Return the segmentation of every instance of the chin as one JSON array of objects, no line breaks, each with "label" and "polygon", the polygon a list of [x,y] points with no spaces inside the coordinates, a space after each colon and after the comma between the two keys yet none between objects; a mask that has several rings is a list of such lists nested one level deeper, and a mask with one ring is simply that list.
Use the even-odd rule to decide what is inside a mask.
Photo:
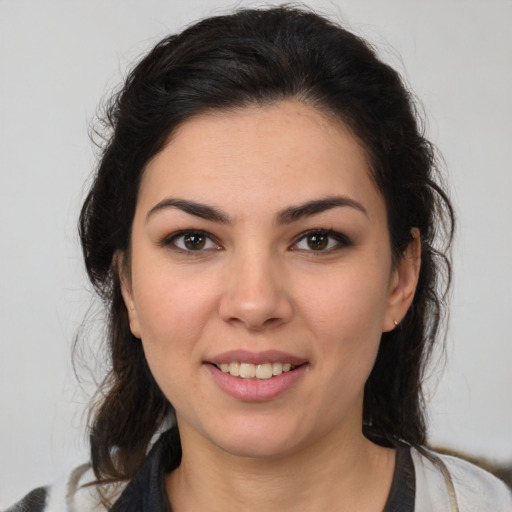
[{"label": "chin", "polygon": [[281,441],[278,439],[269,439],[268,435],[265,438],[259,437],[244,436],[238,439],[220,439],[218,445],[223,451],[237,457],[252,459],[277,459],[285,456],[292,452],[294,447],[289,439]]},{"label": "chin", "polygon": [[293,452],[297,446],[298,436],[297,429],[293,426],[280,424],[274,421],[258,419],[246,421],[230,421],[228,426],[223,422],[221,429],[214,429],[206,434],[212,443],[225,452],[238,457],[258,459],[266,459],[279,458]]}]

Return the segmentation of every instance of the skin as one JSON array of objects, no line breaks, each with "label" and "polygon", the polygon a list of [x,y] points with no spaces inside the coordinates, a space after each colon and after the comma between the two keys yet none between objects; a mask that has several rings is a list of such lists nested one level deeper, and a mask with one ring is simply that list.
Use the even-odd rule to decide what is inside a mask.
[{"label": "skin", "polygon": [[[133,334],[141,339],[149,365],[160,388],[175,407],[183,448],[182,465],[167,478],[166,484],[173,510],[277,510],[338,510],[383,510],[394,470],[394,451],[372,444],[361,433],[364,385],[374,364],[382,332],[392,330],[411,304],[420,266],[418,233],[397,266],[392,263],[384,200],[371,178],[364,149],[347,128],[316,110],[299,102],[287,101],[274,105],[199,116],[183,123],[163,150],[148,163],[141,184],[133,223],[131,257],[122,278],[122,288]],[[212,374],[211,359],[226,351],[242,349],[252,353],[275,349],[306,361],[299,378],[274,398],[256,401],[238,399],[221,389]],[[344,198],[344,204],[291,218],[284,213],[301,205],[333,197]],[[207,219],[175,200],[188,201],[211,207],[223,218]],[[319,248],[308,234],[312,230],[332,230],[343,235],[340,239],[315,232],[328,246]],[[187,246],[181,230],[200,231],[195,251]]]}]

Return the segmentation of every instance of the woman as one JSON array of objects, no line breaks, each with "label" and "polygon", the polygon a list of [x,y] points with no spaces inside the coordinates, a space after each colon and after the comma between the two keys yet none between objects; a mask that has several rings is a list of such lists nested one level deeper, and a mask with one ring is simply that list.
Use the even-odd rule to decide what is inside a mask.
[{"label": "woman", "polygon": [[428,451],[421,387],[422,372],[438,335],[450,267],[447,256],[453,228],[453,212],[436,174],[434,149],[422,135],[411,98],[396,72],[379,60],[363,40],[311,12],[282,8],[240,11],[232,15],[207,19],[159,43],[134,69],[107,112],[111,132],[80,219],[80,232],[88,275],[109,309],[111,367],[91,418],[91,465],[77,469],[62,489],[38,489],[12,510],[51,510],[60,504],[59,491],[69,510],[265,510],[354,510],[375,511],[512,510],[511,494],[503,483],[465,462]]}]

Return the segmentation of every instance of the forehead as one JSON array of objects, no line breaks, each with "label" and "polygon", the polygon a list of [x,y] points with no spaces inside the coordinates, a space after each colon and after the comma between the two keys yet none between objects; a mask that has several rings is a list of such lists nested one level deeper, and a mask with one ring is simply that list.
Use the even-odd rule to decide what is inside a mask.
[{"label": "forehead", "polygon": [[167,195],[177,195],[200,201],[212,201],[219,205],[242,206],[250,199],[262,205],[268,204],[271,198],[286,207],[293,196],[296,203],[332,194],[345,194],[359,201],[365,196],[380,196],[372,180],[365,149],[358,139],[340,122],[311,107],[295,101],[287,101],[275,105],[250,107],[229,111],[215,111],[195,117],[183,123],[174,133],[163,150],[148,163],[142,180],[139,199],[144,201],[150,196],[152,202],[161,200]]}]

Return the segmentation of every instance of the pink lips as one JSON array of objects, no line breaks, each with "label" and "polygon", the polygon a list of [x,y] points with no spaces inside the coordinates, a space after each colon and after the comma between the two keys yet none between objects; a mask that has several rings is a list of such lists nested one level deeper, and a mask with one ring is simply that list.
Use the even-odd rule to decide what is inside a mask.
[{"label": "pink lips", "polygon": [[255,353],[244,350],[235,350],[222,353],[208,359],[206,362],[212,363],[217,365],[228,362],[237,361],[255,364],[261,364],[271,362],[289,363],[295,366],[303,365],[307,360],[279,351],[271,350]]},{"label": "pink lips", "polygon": [[[268,351],[256,353],[241,350],[227,352],[218,355],[205,362],[205,366],[221,390],[232,397],[239,400],[253,402],[271,400],[286,392],[299,379],[304,376],[308,366],[305,360],[279,351]],[[243,379],[223,372],[214,365],[235,361],[257,364],[272,362],[290,363],[298,368],[266,380],[258,379]]]}]

